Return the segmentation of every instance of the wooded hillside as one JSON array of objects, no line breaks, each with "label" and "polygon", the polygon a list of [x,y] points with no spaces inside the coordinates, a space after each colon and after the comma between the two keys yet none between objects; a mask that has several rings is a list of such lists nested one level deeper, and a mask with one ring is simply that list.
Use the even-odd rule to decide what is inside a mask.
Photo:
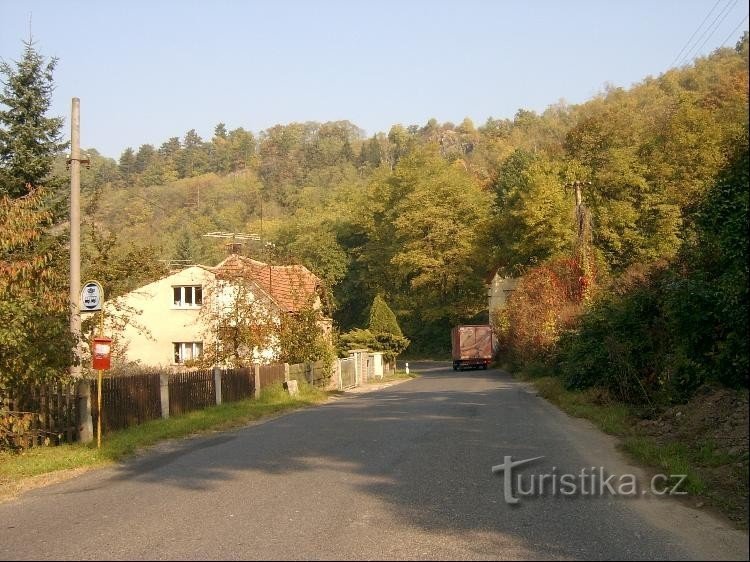
[{"label": "wooded hillside", "polygon": [[695,238],[695,211],[747,128],[747,38],[734,49],[720,49],[710,56],[625,89],[611,87],[583,105],[554,104],[541,114],[520,109],[513,119],[490,119],[478,128],[468,118],[458,125],[431,120],[423,126],[394,125],[389,132],[366,138],[350,121],[277,125],[256,135],[241,128],[229,131],[219,123],[212,139],[202,139],[192,130],[157,147],[146,145],[124,151],[117,163],[90,150],[92,166],[82,179],[88,205],[88,263],[92,273],[106,278],[101,262],[106,261],[117,293],[132,287],[154,272],[160,259],[215,263],[225,254],[221,242],[201,235],[216,230],[260,233],[266,243],[246,246],[246,254],[280,263],[300,261],[327,281],[332,292],[335,316],[342,330],[366,324],[368,305],[379,292],[393,306],[415,353],[445,350],[451,324],[487,316],[483,279],[496,267],[510,276],[557,256],[572,255],[575,244],[574,197],[565,184],[575,180],[589,182],[583,197],[592,217],[591,239],[598,285],[607,286],[630,267],[674,259],[685,241]]}]

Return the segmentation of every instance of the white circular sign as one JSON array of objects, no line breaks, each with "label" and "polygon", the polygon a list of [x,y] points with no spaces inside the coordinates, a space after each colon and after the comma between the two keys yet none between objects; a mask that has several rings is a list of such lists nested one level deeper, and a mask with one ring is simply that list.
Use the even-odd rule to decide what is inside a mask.
[{"label": "white circular sign", "polygon": [[87,282],[84,286],[81,292],[82,311],[96,311],[101,309],[103,298],[103,291],[100,284],[97,282]]}]

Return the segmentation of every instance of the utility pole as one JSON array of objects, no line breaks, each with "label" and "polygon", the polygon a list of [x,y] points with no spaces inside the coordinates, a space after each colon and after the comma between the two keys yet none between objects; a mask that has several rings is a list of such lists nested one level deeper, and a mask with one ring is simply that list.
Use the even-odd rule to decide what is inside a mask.
[{"label": "utility pole", "polygon": [[582,199],[582,186],[591,185],[591,181],[581,181],[577,180],[564,184],[568,187],[572,187],[574,191],[576,207],[576,224],[577,228],[576,253],[580,261],[580,266],[582,273],[582,277],[580,281],[581,291],[581,296],[584,301],[589,299],[588,288],[591,278],[588,250],[590,228],[588,211],[584,205]]},{"label": "utility pole", "polygon": [[90,384],[86,381],[81,380],[81,370],[79,348],[81,333],[80,299],[80,167],[82,163],[88,165],[90,160],[81,158],[80,145],[80,98],[73,98],[71,116],[71,153],[68,162],[71,173],[70,230],[70,279],[69,296],[70,330],[74,340],[74,363],[71,369],[71,376],[80,381],[78,390],[79,398],[79,439],[83,442],[91,441],[93,437],[93,427],[91,415]]},{"label": "utility pole", "polygon": [[81,333],[81,323],[79,297],[80,299],[80,166],[81,162],[80,147],[80,98],[72,98],[71,125],[71,153],[69,161],[71,176],[70,223],[70,279],[69,296],[70,330],[74,340],[74,364],[70,374],[75,378],[80,378],[81,372],[79,353],[78,347]]}]

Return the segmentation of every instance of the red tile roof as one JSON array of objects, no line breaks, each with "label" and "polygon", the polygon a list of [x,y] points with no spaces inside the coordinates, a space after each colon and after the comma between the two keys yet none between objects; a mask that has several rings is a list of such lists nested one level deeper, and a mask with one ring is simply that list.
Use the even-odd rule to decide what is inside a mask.
[{"label": "red tile roof", "polygon": [[279,307],[288,312],[298,312],[308,304],[311,298],[314,302],[316,293],[322,282],[319,278],[302,265],[274,266],[235,254],[232,254],[212,269],[220,277],[231,277],[240,276],[249,278],[268,294]]}]

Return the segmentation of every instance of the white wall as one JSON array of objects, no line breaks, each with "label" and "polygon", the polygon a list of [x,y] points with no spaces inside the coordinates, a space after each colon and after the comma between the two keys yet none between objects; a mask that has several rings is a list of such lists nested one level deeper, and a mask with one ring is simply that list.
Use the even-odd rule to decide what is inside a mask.
[{"label": "white wall", "polygon": [[137,361],[146,366],[169,366],[174,364],[173,342],[186,342],[203,341],[204,349],[210,343],[206,341],[206,327],[201,320],[199,307],[191,308],[180,308],[174,305],[173,286],[200,285],[204,287],[204,302],[206,288],[214,279],[213,273],[199,266],[192,266],[133,291],[105,305],[108,313],[120,318],[129,318],[128,324],[116,337],[128,346],[124,353],[126,361]]},{"label": "white wall", "polygon": [[504,307],[506,300],[511,292],[515,289],[518,283],[518,278],[504,278],[496,274],[493,278],[488,288],[488,308],[490,315],[490,320],[491,322],[493,310]]}]

